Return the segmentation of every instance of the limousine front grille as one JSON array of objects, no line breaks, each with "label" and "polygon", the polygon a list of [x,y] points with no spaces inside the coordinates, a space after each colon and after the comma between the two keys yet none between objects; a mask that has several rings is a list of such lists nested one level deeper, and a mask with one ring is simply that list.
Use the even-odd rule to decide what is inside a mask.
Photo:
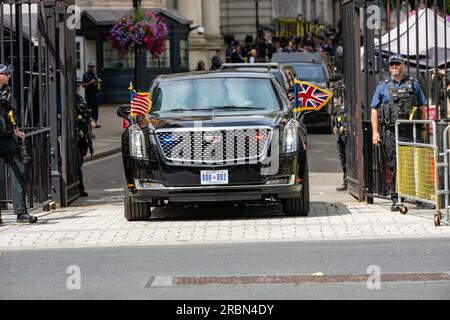
[{"label": "limousine front grille", "polygon": [[215,128],[183,129],[164,129],[156,131],[157,140],[165,158],[170,161],[197,164],[224,164],[257,162],[262,160],[267,154],[268,147],[272,136],[272,130],[268,127],[257,127],[255,128]]}]

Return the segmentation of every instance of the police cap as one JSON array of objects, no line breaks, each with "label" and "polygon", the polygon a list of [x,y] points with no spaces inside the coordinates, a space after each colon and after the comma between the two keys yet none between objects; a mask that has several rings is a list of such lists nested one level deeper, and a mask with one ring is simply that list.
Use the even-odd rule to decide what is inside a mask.
[{"label": "police cap", "polygon": [[0,64],[0,74],[12,73],[14,70],[14,68],[7,66],[3,64]]},{"label": "police cap", "polygon": [[404,57],[400,54],[394,54],[390,56],[388,63],[398,62],[403,63],[405,63],[405,61]]}]

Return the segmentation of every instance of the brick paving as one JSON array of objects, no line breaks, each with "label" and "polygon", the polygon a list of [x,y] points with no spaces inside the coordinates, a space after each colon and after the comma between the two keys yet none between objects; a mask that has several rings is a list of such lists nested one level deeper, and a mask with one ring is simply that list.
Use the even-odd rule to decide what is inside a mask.
[{"label": "brick paving", "polygon": [[231,217],[214,216],[214,212],[203,217],[190,218],[184,215],[173,218],[170,212],[177,209],[158,209],[157,213],[167,213],[163,220],[157,217],[145,222],[127,222],[123,215],[123,205],[119,202],[110,204],[66,208],[46,213],[39,213],[39,222],[34,225],[22,225],[15,223],[15,215],[4,214],[5,225],[0,226],[0,250],[8,250],[124,246],[142,246],[260,242],[342,240],[371,239],[450,237],[450,227],[445,225],[438,227],[433,226],[433,211],[410,210],[408,215],[402,215],[397,212],[390,212],[388,204],[379,204],[371,205],[355,202],[334,203],[313,202],[309,217],[285,217],[279,212],[253,216],[246,213],[251,208],[237,208]]}]

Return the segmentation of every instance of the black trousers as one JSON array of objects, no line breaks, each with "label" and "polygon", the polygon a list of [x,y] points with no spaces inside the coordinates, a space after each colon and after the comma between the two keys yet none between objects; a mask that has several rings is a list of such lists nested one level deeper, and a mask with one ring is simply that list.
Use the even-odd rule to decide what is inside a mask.
[{"label": "black trousers", "polygon": [[12,136],[0,136],[0,157],[10,166],[13,173],[12,182],[12,196],[14,211],[15,214],[23,214],[27,213],[25,197],[26,190],[27,184],[27,180],[25,170],[16,138]]},{"label": "black trousers", "polygon": [[87,153],[88,147],[83,141],[78,141],[78,166],[79,186],[79,191],[84,193],[85,189],[83,177],[82,167],[84,163],[84,157]]},{"label": "black trousers", "polygon": [[86,94],[86,100],[88,107],[91,111],[91,115],[92,119],[96,122],[98,121],[99,113],[99,99],[98,94],[90,93],[88,94]]},{"label": "black trousers", "polygon": [[346,143],[344,139],[339,136],[337,136],[337,151],[341,164],[341,165],[343,172],[343,182],[346,186],[347,184],[347,179],[346,160]]},{"label": "black trousers", "polygon": [[[382,138],[383,143],[383,147],[385,148],[388,167],[389,172],[390,176],[389,187],[390,185],[391,198],[394,204],[398,202],[398,195],[396,189],[396,151],[395,128],[390,126],[389,128],[384,128]],[[399,133],[400,140],[406,142],[413,142],[413,134],[412,130],[400,130]]]},{"label": "black trousers", "polygon": [[383,147],[385,148],[388,168],[390,176],[390,180],[389,180],[388,184],[390,188],[391,198],[394,203],[398,203],[398,195],[396,191],[396,148],[395,133],[395,129],[391,130],[392,129],[385,129],[383,132],[382,142],[383,140]]}]

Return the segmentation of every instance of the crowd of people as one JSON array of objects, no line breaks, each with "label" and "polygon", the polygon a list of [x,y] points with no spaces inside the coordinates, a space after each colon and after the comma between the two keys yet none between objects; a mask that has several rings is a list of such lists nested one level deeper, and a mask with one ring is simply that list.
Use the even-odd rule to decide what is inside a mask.
[{"label": "crowd of people", "polygon": [[[224,54],[226,63],[247,63],[270,62],[274,53],[289,52],[305,52],[309,53],[326,52],[335,61],[338,68],[343,55],[343,47],[340,39],[340,35],[334,28],[328,27],[317,33],[313,33],[305,32],[303,36],[297,36],[293,33],[288,37],[274,37],[271,35],[266,35],[260,34],[256,41],[252,41],[252,37],[247,37],[244,41],[240,41],[233,39],[229,39],[224,53],[222,50],[217,50],[210,63],[209,70],[218,70],[223,62],[221,58]],[[196,69],[198,71],[207,69],[203,66],[204,62],[201,60],[202,64]]]}]

